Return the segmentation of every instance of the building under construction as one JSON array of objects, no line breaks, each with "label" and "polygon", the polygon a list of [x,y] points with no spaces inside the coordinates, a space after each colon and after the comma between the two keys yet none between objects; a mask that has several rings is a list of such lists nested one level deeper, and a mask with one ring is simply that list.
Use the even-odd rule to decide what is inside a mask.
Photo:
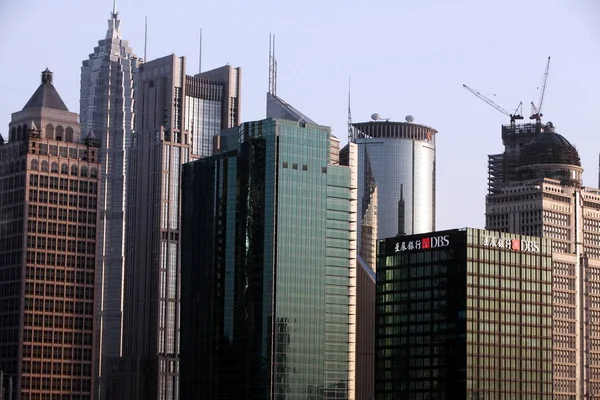
[{"label": "building under construction", "polygon": [[[520,115],[511,115],[511,124],[502,127],[502,138],[505,149],[504,153],[489,156],[489,191],[486,197],[486,229],[508,233],[547,237],[552,239],[552,300],[532,296],[528,287],[521,287],[519,298],[528,298],[532,304],[524,308],[518,324],[521,329],[535,329],[538,333],[543,321],[531,315],[530,307],[541,302],[552,310],[553,386],[553,399],[561,400],[600,398],[600,309],[600,206],[600,190],[583,186],[581,161],[576,148],[548,122],[541,123],[541,109],[548,71],[548,66],[544,77],[540,99],[537,106],[532,104],[531,124],[515,124],[515,119],[523,119]],[[535,365],[531,364],[531,374],[548,374]],[[549,272],[536,271],[537,280]],[[511,264],[512,260],[507,257],[506,262]]]},{"label": "building under construction", "polygon": [[492,194],[497,192],[500,186],[506,183],[514,181],[517,177],[516,170],[521,149],[535,138],[541,132],[541,126],[536,123],[529,123],[525,124],[518,124],[502,125],[502,139],[504,147],[504,153],[488,155],[488,193]]}]

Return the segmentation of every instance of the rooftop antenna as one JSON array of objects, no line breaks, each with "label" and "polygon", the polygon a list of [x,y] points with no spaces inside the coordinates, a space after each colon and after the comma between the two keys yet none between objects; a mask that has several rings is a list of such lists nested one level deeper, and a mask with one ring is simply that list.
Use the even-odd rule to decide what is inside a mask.
[{"label": "rooftop antenna", "polygon": [[113,0],[113,15],[116,15],[117,14],[116,1],[117,0]]},{"label": "rooftop antenna", "polygon": [[144,62],[148,61],[147,60],[147,37],[148,39],[147,30],[148,25],[147,20],[147,15],[145,18],[145,30],[144,47]]},{"label": "rooftop antenna", "polygon": [[277,72],[277,62],[275,58],[275,35],[270,33],[269,42],[269,85],[268,92],[274,96],[276,96]]},{"label": "rooftop antenna", "polygon": [[199,67],[198,74],[200,74],[202,69],[202,28],[200,28],[199,48]]},{"label": "rooftop antenna", "polygon": [[351,79],[349,76],[348,85],[348,141],[350,142],[354,142],[355,136],[354,138],[354,133],[352,124],[351,107]]}]

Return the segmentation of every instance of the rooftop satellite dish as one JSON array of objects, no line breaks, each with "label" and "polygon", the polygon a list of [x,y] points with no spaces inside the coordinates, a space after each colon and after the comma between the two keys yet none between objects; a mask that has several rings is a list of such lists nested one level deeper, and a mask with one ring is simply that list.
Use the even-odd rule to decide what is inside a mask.
[{"label": "rooftop satellite dish", "polygon": [[408,115],[405,117],[405,121],[409,123],[412,123],[414,121],[414,117],[412,115]]},{"label": "rooftop satellite dish", "polygon": [[381,118],[380,114],[376,113],[375,113],[371,115],[372,120],[376,121],[381,119]]}]

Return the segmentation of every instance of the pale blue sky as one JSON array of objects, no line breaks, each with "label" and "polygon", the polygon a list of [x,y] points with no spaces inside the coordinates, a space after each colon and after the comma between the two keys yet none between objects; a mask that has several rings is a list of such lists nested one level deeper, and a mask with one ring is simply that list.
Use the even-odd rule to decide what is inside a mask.
[{"label": "pale blue sky", "polygon": [[[198,62],[198,39],[200,26],[204,32],[203,71],[227,63],[243,68],[242,120],[254,120],[264,118],[268,70],[268,33],[273,32],[277,37],[278,95],[321,124],[331,126],[337,136],[346,141],[348,75],[352,78],[353,120],[367,120],[374,111],[394,120],[403,120],[408,113],[418,122],[438,129],[437,141],[437,229],[466,226],[483,227],[487,178],[487,154],[501,152],[500,124],[509,120],[461,87],[464,83],[490,95],[509,111],[521,101],[525,104],[537,99],[547,56],[553,56],[543,112],[546,120],[554,122],[556,130],[577,146],[585,169],[584,184],[598,187],[599,126],[596,120],[600,106],[600,1],[596,0],[370,0],[307,0],[303,1],[265,0],[118,0],[118,7],[123,33],[139,56],[144,56],[144,16],[148,17],[148,60],[172,53],[188,57],[188,73],[196,73]],[[40,73],[46,66],[54,72],[54,83],[70,110],[79,113],[79,84],[81,63],[105,34],[112,0],[0,0],[0,133],[6,134],[11,113],[20,110],[39,84]]]}]

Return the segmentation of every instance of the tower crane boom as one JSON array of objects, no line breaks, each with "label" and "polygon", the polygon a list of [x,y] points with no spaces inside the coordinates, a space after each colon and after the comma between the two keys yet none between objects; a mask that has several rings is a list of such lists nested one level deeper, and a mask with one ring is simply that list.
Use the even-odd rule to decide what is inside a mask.
[{"label": "tower crane boom", "polygon": [[463,83],[463,87],[482,100],[503,114],[510,117],[511,124],[515,125],[514,124],[516,119],[517,120],[523,119],[522,112],[522,103],[521,101],[513,113],[511,113],[506,110],[476,90],[464,84]]},{"label": "tower crane boom", "polygon": [[544,100],[547,83],[551,58],[552,57],[548,57],[545,71],[542,83],[539,101],[537,107],[533,102],[531,103],[532,107],[532,114],[529,119],[534,119],[538,122],[541,122],[541,117],[543,116],[542,112],[542,108]]}]

